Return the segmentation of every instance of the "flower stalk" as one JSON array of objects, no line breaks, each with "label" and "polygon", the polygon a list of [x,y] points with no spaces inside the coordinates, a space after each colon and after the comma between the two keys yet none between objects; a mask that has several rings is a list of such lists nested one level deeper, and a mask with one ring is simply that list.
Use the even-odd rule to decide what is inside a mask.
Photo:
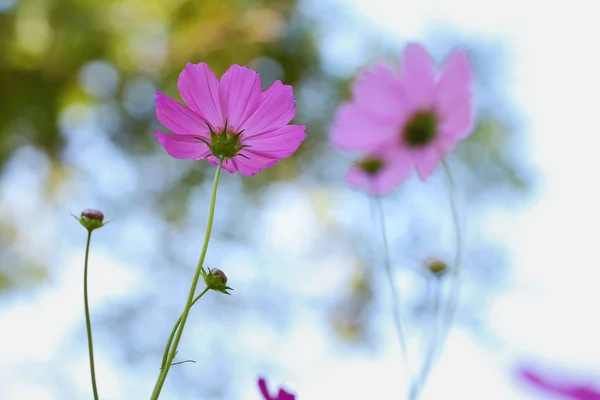
[{"label": "flower stalk", "polygon": [[[173,328],[166,344],[161,365],[161,371],[164,369],[167,362],[172,343],[176,333],[180,325],[183,314],[177,320]],[[192,306],[210,289],[207,287],[197,296],[196,296],[192,302]],[[173,363],[174,366],[178,363]]]},{"label": "flower stalk", "polygon": [[[164,359],[162,367],[150,400],[158,400],[163,386],[177,352],[177,349],[191,308],[194,303],[194,298],[199,280],[200,276],[204,276],[207,274],[203,266],[207,251],[213,224],[217,190],[219,179],[223,163],[222,156],[219,160],[214,179],[212,188],[208,219],[203,246],[201,252],[195,273],[193,278],[188,297],[185,307],[179,321],[174,330],[176,332],[165,363]],[[208,286],[202,294],[202,295],[208,290]]]},{"label": "flower stalk", "polygon": [[403,328],[402,321],[402,314],[400,306],[400,294],[394,282],[393,274],[391,269],[389,251],[389,247],[387,238],[385,220],[381,198],[375,197],[371,197],[371,201],[372,213],[376,227],[381,230],[381,236],[383,251],[383,264],[390,290],[393,318],[396,331],[401,349],[406,374],[409,375],[408,350],[406,339]]},{"label": "flower stalk", "polygon": [[101,228],[108,222],[104,223],[104,216],[101,211],[93,209],[85,209],[79,217],[72,215],[88,232],[85,252],[84,267],[83,289],[84,299],[84,307],[86,323],[86,328],[88,343],[89,358],[90,366],[90,372],[92,384],[93,395],[95,400],[99,399],[95,373],[95,369],[92,332],[91,321],[89,309],[88,294],[88,266],[89,252],[92,232],[97,229]]},{"label": "flower stalk", "polygon": [[[453,223],[455,231],[455,258],[450,272],[450,276],[452,280],[448,297],[444,307],[439,303],[442,296],[442,288],[441,284],[436,285],[435,302],[434,307],[435,323],[433,328],[432,339],[426,354],[424,363],[418,375],[411,385],[409,400],[417,400],[425,384],[433,366],[443,349],[453,322],[457,309],[460,296],[460,267],[462,252],[462,235],[458,211],[454,194],[455,186],[453,178],[449,167],[445,161],[441,161],[448,184],[448,194]],[[438,315],[442,312],[442,326],[438,321]]]},{"label": "flower stalk", "polygon": [[84,271],[84,280],[83,284],[84,298],[84,304],[86,323],[86,327],[88,343],[90,370],[94,399],[97,400],[99,399],[95,373],[94,354],[91,321],[88,302],[88,260],[91,237],[93,229],[89,229],[88,231],[85,254]]}]

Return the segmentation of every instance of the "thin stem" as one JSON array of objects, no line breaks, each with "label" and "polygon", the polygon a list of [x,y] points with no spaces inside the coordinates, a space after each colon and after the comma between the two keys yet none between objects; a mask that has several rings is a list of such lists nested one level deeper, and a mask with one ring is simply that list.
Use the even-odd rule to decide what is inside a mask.
[{"label": "thin stem", "polygon": [[399,294],[394,281],[390,264],[389,249],[386,231],[385,221],[381,198],[372,198],[371,204],[373,216],[380,228],[383,248],[383,262],[392,298],[392,310],[394,322],[400,345],[405,369],[408,374],[408,361],[407,352],[408,350],[404,333],[401,321],[402,320],[401,311],[399,304]]},{"label": "thin stem", "polygon": [[84,298],[84,305],[86,321],[86,326],[88,343],[90,367],[91,375],[92,387],[95,400],[99,399],[96,381],[94,359],[93,344],[91,322],[88,301],[88,287],[87,283],[88,271],[88,260],[91,237],[92,231],[88,230],[87,242],[86,245],[84,269],[84,280],[83,284]]},{"label": "thin stem", "polygon": [[459,300],[461,287],[460,283],[460,268],[462,260],[462,234],[460,226],[460,219],[454,194],[455,188],[454,180],[449,167],[444,160],[442,164],[449,186],[449,201],[455,229],[455,237],[456,243],[455,256],[453,265],[451,269],[452,283],[450,291],[450,297],[448,303],[448,307],[445,316],[440,346],[443,346],[452,325],[456,313]]},{"label": "thin stem", "polygon": [[203,270],[203,266],[211,234],[215,208],[218,183],[223,162],[223,158],[220,158],[215,174],[211,195],[211,199],[207,224],[204,241],[200,256],[189,293],[185,308],[181,316],[180,326],[176,333],[175,337],[168,356],[167,361],[161,371],[150,400],[156,400],[158,399],[176,353],[188,316],[193,301],[200,275]]},{"label": "thin stem", "polygon": [[438,277],[433,278],[429,277],[428,282],[428,286],[431,279],[435,279],[435,284],[436,288],[434,293],[433,308],[434,323],[430,341],[422,368],[419,374],[411,386],[409,397],[410,400],[416,400],[418,397],[434,363],[435,356],[438,348],[439,332],[439,327],[438,316],[443,292],[441,284]]},{"label": "thin stem", "polygon": [[[445,344],[455,316],[460,296],[460,267],[462,251],[462,233],[460,227],[460,222],[459,215],[454,194],[455,190],[454,180],[449,167],[445,161],[442,161],[442,166],[448,182],[448,196],[455,232],[455,256],[451,271],[452,281],[448,300],[443,315],[443,321],[441,331],[438,327],[437,314],[436,317],[436,323],[434,327],[434,335],[436,339],[431,344],[422,369],[417,378],[411,390],[410,400],[417,400],[420,393],[426,381],[435,361],[439,356]],[[440,297],[443,289],[439,287],[438,293]]]},{"label": "thin stem", "polygon": [[[165,348],[161,365],[161,371],[165,366],[166,365],[169,352],[174,337],[180,324],[182,319],[182,315],[180,315],[175,324],[172,330],[168,340]],[[210,289],[207,287],[197,296],[196,296],[192,302],[191,307]],[[176,365],[177,363],[172,364]]]}]

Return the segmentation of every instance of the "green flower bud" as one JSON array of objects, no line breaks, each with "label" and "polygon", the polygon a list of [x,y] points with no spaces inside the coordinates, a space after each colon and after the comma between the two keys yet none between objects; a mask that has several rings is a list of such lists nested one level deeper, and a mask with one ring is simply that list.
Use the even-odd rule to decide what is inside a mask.
[{"label": "green flower bud", "polygon": [[215,268],[212,269],[209,269],[209,273],[203,272],[203,277],[206,284],[208,288],[226,294],[231,294],[226,291],[228,290],[234,290],[226,285],[227,279],[225,274],[222,270]]},{"label": "green flower bud", "polygon": [[93,209],[85,209],[81,214],[79,218],[75,217],[80,223],[83,226],[90,232],[96,229],[100,228],[104,226],[104,215],[101,211]]},{"label": "green flower bud", "polygon": [[215,268],[214,268],[210,270],[210,274],[214,275],[218,275],[216,276],[220,277],[220,281],[222,284],[226,284],[227,282],[227,278],[225,274],[222,270]]},{"label": "green flower bud", "polygon": [[448,268],[447,264],[446,263],[442,261],[437,259],[433,259],[433,260],[428,261],[426,265],[428,270],[436,276],[439,277],[443,276],[446,272]]}]

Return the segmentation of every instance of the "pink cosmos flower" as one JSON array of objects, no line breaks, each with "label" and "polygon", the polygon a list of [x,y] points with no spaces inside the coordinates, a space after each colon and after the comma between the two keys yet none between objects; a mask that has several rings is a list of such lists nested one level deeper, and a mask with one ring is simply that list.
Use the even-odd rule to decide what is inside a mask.
[{"label": "pink cosmos flower", "polygon": [[[331,133],[332,144],[341,150],[360,151],[369,154],[373,152],[392,152],[380,166],[381,175],[399,175],[393,179],[384,179],[386,186],[392,186],[408,176],[406,171],[415,168],[421,180],[426,180],[433,172],[447,153],[453,150],[457,143],[467,138],[472,132],[472,104],[470,67],[464,51],[455,51],[446,60],[439,73],[435,72],[433,60],[423,47],[417,44],[410,44],[405,48],[401,67],[398,71],[384,64],[377,64],[360,75],[351,88],[352,99],[337,110]],[[382,180],[381,176],[363,169],[366,175]],[[405,164],[406,168],[391,164],[392,160]],[[354,179],[351,171],[348,180]]]},{"label": "pink cosmos flower", "polygon": [[206,159],[213,165],[217,165],[220,157],[224,159],[223,168],[231,173],[237,171],[244,175],[253,175],[263,169],[271,166],[294,153],[306,136],[304,125],[287,125],[295,115],[296,110],[292,87],[277,81],[262,93],[260,74],[247,67],[233,65],[223,75],[219,82],[206,63],[188,64],[178,77],[178,88],[187,107],[159,92],[156,93],[156,113],[160,123],[177,134],[167,134],[157,131],[155,135],[168,154],[176,158],[197,160]]},{"label": "pink cosmos flower", "polygon": [[523,368],[519,372],[519,376],[522,380],[535,387],[550,394],[561,396],[567,399],[578,400],[600,400],[600,391],[590,385],[582,384],[567,383],[566,381],[560,381],[551,379],[540,374],[533,369]]},{"label": "pink cosmos flower", "polygon": [[386,194],[408,177],[412,170],[410,165],[403,159],[397,156],[397,150],[389,150],[371,151],[355,162],[349,171],[346,177],[347,182],[351,187],[363,189],[375,195],[382,196]]},{"label": "pink cosmos flower", "polygon": [[258,380],[258,384],[261,392],[265,400],[295,400],[295,395],[288,392],[281,388],[276,396],[270,396],[265,379],[261,377]]}]

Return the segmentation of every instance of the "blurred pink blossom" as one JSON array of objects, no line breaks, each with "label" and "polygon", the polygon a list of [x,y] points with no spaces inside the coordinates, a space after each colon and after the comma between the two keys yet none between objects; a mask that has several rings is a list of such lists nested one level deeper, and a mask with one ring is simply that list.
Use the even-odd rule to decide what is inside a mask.
[{"label": "blurred pink blossom", "polygon": [[276,396],[270,396],[265,379],[261,377],[258,380],[258,385],[263,396],[265,400],[295,400],[295,395],[288,392],[281,388]]},{"label": "blurred pink blossom", "polygon": [[542,391],[569,399],[578,400],[600,400],[600,391],[590,385],[586,384],[568,382],[561,380],[545,377],[541,374],[533,369],[524,367],[519,370],[518,374],[520,379],[521,379],[530,385]]},{"label": "blurred pink blossom", "polygon": [[404,51],[401,68],[392,68],[384,64],[377,64],[360,74],[351,88],[352,99],[337,110],[331,131],[331,141],[334,146],[342,150],[362,152],[371,159],[374,154],[379,156],[380,165],[377,170],[366,170],[358,163],[348,176],[349,184],[356,186],[356,168],[362,169],[361,182],[368,178],[378,182],[367,189],[374,193],[383,194],[407,178],[411,170],[415,168],[421,180],[426,180],[433,172],[447,153],[453,151],[457,143],[465,139],[472,133],[473,119],[471,84],[471,71],[466,53],[460,50],[454,51],[446,60],[438,74],[435,70],[433,60],[423,47],[417,44],[409,44]]},{"label": "blurred pink blossom", "polygon": [[363,189],[375,195],[384,195],[390,191],[396,186],[407,178],[411,171],[411,166],[398,156],[397,151],[389,150],[371,151],[355,162],[348,172],[346,178],[347,182],[351,187]]},{"label": "blurred pink blossom", "polygon": [[156,93],[156,113],[160,123],[177,134],[167,134],[157,131],[155,135],[168,154],[176,158],[199,160],[204,158],[214,165],[218,165],[218,157],[224,157],[223,168],[231,173],[237,171],[244,175],[253,175],[263,169],[271,166],[294,153],[306,136],[304,125],[288,125],[296,113],[295,102],[292,87],[277,81],[263,92],[260,75],[251,68],[233,65],[225,72],[219,82],[206,63],[188,64],[179,76],[178,85],[179,91],[187,107],[159,92]]}]

